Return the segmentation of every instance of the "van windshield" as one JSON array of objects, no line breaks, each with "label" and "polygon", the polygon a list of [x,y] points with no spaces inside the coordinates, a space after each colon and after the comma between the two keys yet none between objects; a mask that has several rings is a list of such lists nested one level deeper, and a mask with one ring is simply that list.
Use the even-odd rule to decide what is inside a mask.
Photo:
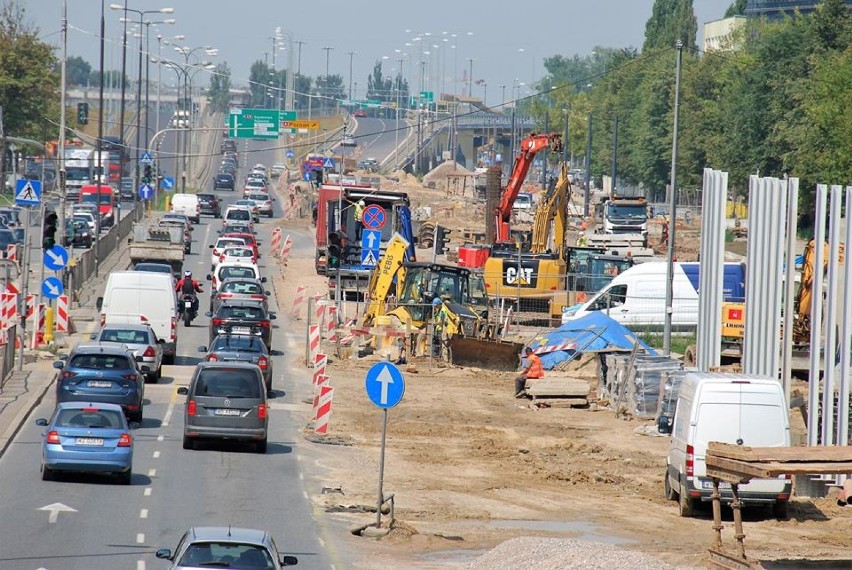
[{"label": "van windshield", "polygon": [[740,438],[743,445],[753,447],[764,447],[781,446],[786,444],[785,423],[781,406],[776,405],[730,402],[706,402],[699,405],[695,435],[696,447],[706,448],[709,441],[717,441],[727,443],[737,443]]}]

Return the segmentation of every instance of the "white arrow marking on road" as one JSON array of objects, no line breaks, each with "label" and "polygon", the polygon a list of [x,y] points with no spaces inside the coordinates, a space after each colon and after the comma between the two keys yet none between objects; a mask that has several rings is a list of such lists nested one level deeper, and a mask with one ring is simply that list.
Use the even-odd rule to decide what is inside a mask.
[{"label": "white arrow marking on road", "polygon": [[368,235],[368,248],[372,250],[373,249],[375,249],[374,245],[375,239],[375,233],[370,232]]},{"label": "white arrow marking on road", "polygon": [[36,510],[45,511],[50,512],[48,521],[51,525],[57,522],[59,512],[78,512],[77,510],[61,503],[55,503],[42,507]]},{"label": "white arrow marking on road", "polygon": [[381,390],[380,401],[381,405],[386,405],[388,401],[388,385],[395,383],[392,374],[391,374],[387,365],[385,365],[382,369],[376,380],[382,384]]},{"label": "white arrow marking on road", "polygon": [[54,264],[59,265],[64,265],[65,261],[63,256],[56,253],[50,249],[45,251],[47,256],[51,259]]},{"label": "white arrow marking on road", "polygon": [[50,293],[53,295],[58,295],[59,293],[59,289],[51,282],[46,280],[45,285]]}]

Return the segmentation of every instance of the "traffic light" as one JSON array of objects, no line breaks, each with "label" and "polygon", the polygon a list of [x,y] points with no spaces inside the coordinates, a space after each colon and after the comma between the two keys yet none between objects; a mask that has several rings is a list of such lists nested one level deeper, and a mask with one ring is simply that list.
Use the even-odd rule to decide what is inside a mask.
[{"label": "traffic light", "polygon": [[315,172],[316,183],[318,186],[323,184],[324,174],[324,173],[323,169],[316,169]]},{"label": "traffic light", "polygon": [[57,230],[58,218],[57,214],[54,212],[50,212],[44,217],[43,232],[43,237],[42,246],[44,250],[51,249],[56,243],[55,238],[55,234]]},{"label": "traffic light", "polygon": [[78,124],[83,125],[88,124],[89,104],[85,102],[82,102],[77,104],[77,120]]},{"label": "traffic light", "polygon": [[144,166],[144,170],[142,178],[142,184],[150,184],[152,177],[152,167],[149,163]]},{"label": "traffic light", "polygon": [[331,232],[328,237],[328,241],[326,253],[327,253],[327,269],[339,269],[341,264],[341,259],[343,251],[343,245],[340,236],[337,232]]},{"label": "traffic light", "polygon": [[441,255],[449,250],[450,235],[451,231],[450,229],[436,224],[435,229],[434,243],[433,247],[435,256]]}]

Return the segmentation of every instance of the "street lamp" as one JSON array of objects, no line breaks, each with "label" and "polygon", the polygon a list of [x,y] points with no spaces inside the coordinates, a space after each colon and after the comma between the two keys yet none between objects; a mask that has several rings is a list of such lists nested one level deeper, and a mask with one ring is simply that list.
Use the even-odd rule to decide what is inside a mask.
[{"label": "street lamp", "polygon": [[326,95],[327,95],[329,91],[328,87],[329,81],[329,60],[330,52],[335,48],[330,46],[323,46],[321,49],[326,51],[326,69],[324,90]]},{"label": "street lamp", "polygon": [[157,98],[155,116],[156,114],[156,125],[155,132],[160,132],[161,100],[161,73],[162,67],[161,48],[163,41],[169,46],[169,40],[182,40],[186,37],[182,34],[173,36],[173,37],[164,39],[162,35],[158,31],[157,38],[157,56],[155,60],[157,64]]},{"label": "street lamp", "polygon": [[[139,65],[137,83],[136,137],[134,154],[138,155],[140,148],[140,142],[141,126],[140,122],[141,112],[141,83],[142,61],[142,42],[140,38],[139,51]],[[127,12],[131,12],[139,15],[140,34],[144,23],[144,16],[148,14],[170,14],[174,13],[174,8],[170,7],[162,8],[155,10],[137,10],[127,7],[126,1],[124,5],[116,4],[110,4],[110,10],[122,10],[127,20]],[[140,170],[139,157],[134,155],[135,169],[135,188],[138,188],[140,184]],[[134,218],[136,215],[136,208],[138,201],[138,193],[134,191]],[[148,121],[147,110],[146,108],[146,126]],[[126,47],[126,35],[125,33],[124,43]],[[122,95],[122,110],[123,108],[123,93]]]}]

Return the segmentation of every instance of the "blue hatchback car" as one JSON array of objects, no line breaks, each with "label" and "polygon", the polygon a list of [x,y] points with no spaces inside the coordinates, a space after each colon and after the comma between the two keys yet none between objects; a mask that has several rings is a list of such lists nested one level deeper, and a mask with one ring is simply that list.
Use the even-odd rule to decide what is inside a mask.
[{"label": "blue hatchback car", "polygon": [[78,345],[67,358],[54,362],[54,367],[60,371],[57,383],[57,403],[79,401],[117,404],[123,408],[130,421],[141,421],[143,415],[144,375],[150,372],[149,366],[140,366],[134,354],[126,345],[93,343]]},{"label": "blue hatchback car", "polygon": [[132,472],[133,440],[122,407],[112,404],[81,402],[59,403],[50,419],[38,418],[35,423],[46,428],[42,449],[42,480],[52,480],[57,471],[84,473],[111,473],[117,476],[121,484],[130,484]]}]

